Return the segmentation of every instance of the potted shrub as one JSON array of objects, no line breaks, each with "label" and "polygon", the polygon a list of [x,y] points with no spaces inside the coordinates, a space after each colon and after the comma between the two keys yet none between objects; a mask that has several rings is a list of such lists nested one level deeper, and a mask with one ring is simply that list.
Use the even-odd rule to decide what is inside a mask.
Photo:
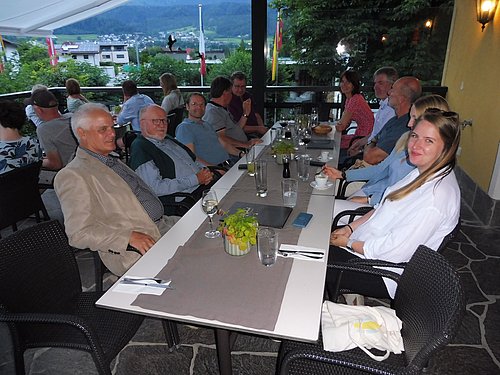
[{"label": "potted shrub", "polygon": [[283,162],[283,156],[287,156],[290,160],[293,158],[295,151],[295,147],[294,143],[290,140],[280,140],[275,142],[272,146],[272,152],[275,156],[278,164],[282,164]]},{"label": "potted shrub", "polygon": [[231,255],[239,256],[247,254],[250,250],[252,245],[256,245],[256,239],[258,227],[258,222],[256,217],[248,209],[238,208],[235,213],[226,215],[221,223],[219,227],[223,237],[225,251]]}]

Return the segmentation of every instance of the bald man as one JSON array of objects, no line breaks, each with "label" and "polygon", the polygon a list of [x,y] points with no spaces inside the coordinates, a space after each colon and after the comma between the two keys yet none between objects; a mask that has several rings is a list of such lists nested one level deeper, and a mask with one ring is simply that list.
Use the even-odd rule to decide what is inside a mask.
[{"label": "bald man", "polygon": [[389,91],[389,105],[394,109],[396,116],[389,120],[380,132],[372,140],[365,149],[363,156],[363,160],[370,164],[377,164],[386,158],[391,152],[400,136],[407,131],[407,124],[409,120],[409,113],[411,106],[416,99],[421,96],[422,91],[420,82],[416,77],[406,76],[397,80]]}]

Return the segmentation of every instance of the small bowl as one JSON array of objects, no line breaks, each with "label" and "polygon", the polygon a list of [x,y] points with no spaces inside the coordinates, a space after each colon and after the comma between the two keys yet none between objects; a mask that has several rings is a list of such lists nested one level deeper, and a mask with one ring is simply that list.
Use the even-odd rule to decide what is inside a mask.
[{"label": "small bowl", "polygon": [[313,128],[312,129],[315,134],[321,135],[325,135],[331,132],[332,131],[332,127],[328,125],[319,125]]}]

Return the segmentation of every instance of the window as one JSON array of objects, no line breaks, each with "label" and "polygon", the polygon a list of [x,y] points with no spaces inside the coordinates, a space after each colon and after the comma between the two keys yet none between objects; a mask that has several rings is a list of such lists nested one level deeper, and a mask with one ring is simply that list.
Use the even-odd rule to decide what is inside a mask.
[{"label": "window", "polygon": [[111,55],[109,54],[103,54],[103,59],[111,59]]},{"label": "window", "polygon": [[118,54],[116,55],[117,57],[118,58],[122,59],[125,58],[125,55],[123,54]]},{"label": "window", "polygon": [[89,55],[85,55],[87,54],[83,55],[83,57],[86,61],[87,60],[89,59]]}]

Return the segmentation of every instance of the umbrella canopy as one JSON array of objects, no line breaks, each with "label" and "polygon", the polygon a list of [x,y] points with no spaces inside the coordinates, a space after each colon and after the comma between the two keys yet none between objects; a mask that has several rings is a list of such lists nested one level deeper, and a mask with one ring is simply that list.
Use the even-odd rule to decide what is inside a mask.
[{"label": "umbrella canopy", "polygon": [[112,9],[128,1],[129,0],[90,0],[86,1],[78,0],[15,0],[11,1],[3,1],[0,7],[0,35],[33,36],[52,36],[53,30],[94,16]]}]

